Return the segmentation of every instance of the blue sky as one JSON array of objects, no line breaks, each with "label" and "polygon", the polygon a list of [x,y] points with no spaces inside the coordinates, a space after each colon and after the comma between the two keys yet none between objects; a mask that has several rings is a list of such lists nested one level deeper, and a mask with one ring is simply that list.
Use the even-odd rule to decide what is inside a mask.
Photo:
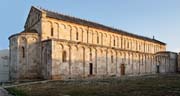
[{"label": "blue sky", "polygon": [[8,48],[9,44],[8,37],[13,34],[23,31],[24,24],[31,6],[40,6],[46,9],[74,16],[79,18],[83,18],[89,20],[120,29],[133,33],[145,36],[152,38],[154,34],[156,39],[160,40],[167,43],[167,50],[173,51],[177,52],[180,51],[180,7],[180,0],[1,0],[0,13],[1,11],[0,18],[0,26],[1,30],[0,39],[0,49]]}]

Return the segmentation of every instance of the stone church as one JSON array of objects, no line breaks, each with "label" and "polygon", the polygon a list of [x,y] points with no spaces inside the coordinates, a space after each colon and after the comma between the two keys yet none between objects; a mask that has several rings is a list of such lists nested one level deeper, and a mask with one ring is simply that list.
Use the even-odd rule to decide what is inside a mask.
[{"label": "stone church", "polygon": [[67,79],[72,78],[105,77],[110,77],[115,76],[120,77],[124,75],[133,75],[150,74],[168,72],[177,72],[177,53],[169,52],[166,51],[166,44],[158,40],[134,34],[121,30],[113,28],[97,23],[90,21],[85,20],[74,17],[61,14],[44,9],[32,6],[30,10],[29,14],[24,26],[24,31],[13,35],[9,37],[10,45],[9,59],[10,65],[10,80],[37,79]]}]

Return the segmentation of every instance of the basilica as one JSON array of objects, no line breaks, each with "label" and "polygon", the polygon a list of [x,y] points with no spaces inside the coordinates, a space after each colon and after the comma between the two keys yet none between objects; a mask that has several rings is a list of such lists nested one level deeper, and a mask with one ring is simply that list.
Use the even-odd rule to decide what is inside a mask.
[{"label": "basilica", "polygon": [[119,77],[126,75],[136,75],[151,74],[162,73],[177,72],[178,68],[177,57],[178,57],[177,53],[166,51],[166,44],[156,39],[142,36],[127,32],[123,30],[113,28],[105,25],[90,21],[66,15],[40,8],[32,6],[29,13],[22,32],[14,34],[9,37],[9,72],[11,80],[36,79],[57,79],[84,78],[88,78],[95,77],[93,78],[110,77],[114,76]]}]

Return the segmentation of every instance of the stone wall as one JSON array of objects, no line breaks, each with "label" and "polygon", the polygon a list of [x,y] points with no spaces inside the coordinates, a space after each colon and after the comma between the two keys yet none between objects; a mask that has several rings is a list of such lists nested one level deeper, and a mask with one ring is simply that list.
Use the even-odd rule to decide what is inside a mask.
[{"label": "stone wall", "polygon": [[40,52],[39,39],[37,33],[26,32],[22,32],[22,33],[15,35],[10,38],[10,70],[10,78],[13,79],[20,79],[37,78],[39,77],[40,69],[39,71],[40,61]]},{"label": "stone wall", "polygon": [[[111,32],[107,30],[102,30],[72,23],[64,21],[51,18],[44,16],[42,19],[42,29],[41,40],[47,40],[52,39],[52,50],[51,48],[52,56],[52,78],[72,78],[76,77],[77,78],[86,77],[90,75],[90,66],[92,66],[92,75],[101,76],[121,76],[121,67],[124,66],[125,75],[145,74],[150,73],[155,73],[156,67],[154,57],[154,53],[161,51],[165,51],[167,47],[163,44],[132,37],[124,35],[120,33],[119,34]],[[66,54],[66,61],[63,61],[63,52],[67,53]]]},{"label": "stone wall", "polygon": [[[154,55],[152,54],[136,52],[132,52],[123,50],[117,48],[103,47],[92,45],[91,44],[87,45],[86,43],[78,43],[66,40],[59,40],[55,39],[51,41],[52,43],[52,78],[58,79],[75,78],[80,78],[92,76],[100,77],[107,76],[113,76],[130,75],[151,74],[155,73],[156,72],[155,68],[156,68],[154,57]],[[124,64],[124,69],[121,68]],[[92,70],[92,73],[90,73],[90,70]],[[124,75],[122,72],[124,70]],[[92,68],[89,67],[92,66]],[[65,56],[63,55],[66,54]]]},{"label": "stone wall", "polygon": [[177,69],[179,73],[180,71],[180,53],[178,53],[178,68]]},{"label": "stone wall", "polygon": [[5,50],[0,50],[0,82],[4,82],[9,80],[9,50],[7,49]]},{"label": "stone wall", "polygon": [[119,34],[111,32],[110,32],[107,30],[102,30],[85,26],[72,23],[60,20],[58,20],[51,18],[43,18],[42,21],[42,40],[44,40],[52,38],[68,40],[77,42],[81,42],[85,43],[111,47],[118,48],[126,50],[137,51],[147,53],[155,53],[160,51],[164,51],[166,50],[166,46],[162,44],[153,42],[152,41],[144,40],[137,38],[124,35],[120,33]]},{"label": "stone wall", "polygon": [[52,44],[51,40],[45,40],[47,41],[43,41],[42,44],[42,49],[41,56],[42,54],[41,63],[41,67],[40,68],[43,80],[44,79],[51,79],[52,77],[51,73],[52,75],[52,69],[53,71],[52,66]]},{"label": "stone wall", "polygon": [[155,54],[156,62],[156,72],[161,73],[173,73],[178,71],[178,57],[177,53],[171,52],[159,52]]}]

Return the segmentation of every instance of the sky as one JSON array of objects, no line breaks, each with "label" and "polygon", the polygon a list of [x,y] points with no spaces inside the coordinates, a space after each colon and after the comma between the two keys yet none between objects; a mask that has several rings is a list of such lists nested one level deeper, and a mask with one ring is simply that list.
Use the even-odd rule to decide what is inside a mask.
[{"label": "sky", "polygon": [[167,44],[167,51],[180,52],[180,0],[1,0],[0,7],[0,45],[0,49],[7,49],[9,45],[8,37],[12,35],[20,32],[24,30],[24,25],[28,15],[31,6],[37,6],[53,11],[84,19],[96,22],[112,27],[127,31],[128,32],[144,36],[151,38],[155,37],[155,39],[159,40]]}]

